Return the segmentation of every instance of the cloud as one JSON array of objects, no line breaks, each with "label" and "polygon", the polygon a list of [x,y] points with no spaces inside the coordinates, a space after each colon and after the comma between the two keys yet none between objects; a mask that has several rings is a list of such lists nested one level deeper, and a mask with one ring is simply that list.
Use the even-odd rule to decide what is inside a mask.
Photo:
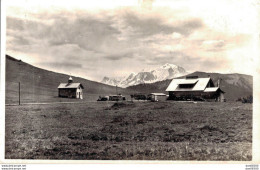
[{"label": "cloud", "polygon": [[[155,35],[162,34],[167,35],[175,33],[175,34],[180,36],[182,34],[187,35],[199,28],[204,24],[198,19],[194,19],[182,21],[179,21],[173,24],[171,23],[167,23],[165,18],[159,16],[157,17],[139,17],[140,14],[132,10],[126,10],[126,12],[118,11],[118,15],[105,11],[102,12],[98,15],[94,15],[87,12],[72,13],[72,12],[65,11],[61,14],[54,14],[52,15],[44,13],[35,15],[36,19],[32,20],[24,20],[7,16],[7,30],[9,30],[7,36],[11,37],[12,36],[23,36],[23,40],[15,42],[15,45],[24,45],[32,40],[34,44],[40,43],[49,46],[57,46],[67,44],[76,44],[81,48],[86,50],[104,54],[109,53],[124,53],[128,50],[137,46],[139,46],[143,38]],[[16,31],[15,35],[9,34],[11,31]],[[120,37],[124,37],[125,34],[125,39],[120,39]],[[45,20],[43,19],[45,14],[46,16]],[[8,46],[8,48],[13,48],[12,46]]]},{"label": "cloud", "polygon": [[211,52],[217,53],[215,52],[221,52],[229,50],[236,48],[240,48],[247,44],[250,40],[250,36],[245,34],[241,34],[231,35],[223,33],[216,33],[213,35],[209,35],[210,32],[207,32],[208,35],[204,35],[207,39],[204,38],[198,41],[197,40],[197,44],[201,50]]},{"label": "cloud", "polygon": [[30,40],[23,36],[19,35],[13,35],[15,36],[11,36],[8,40],[7,42],[10,46],[10,44],[17,45],[24,45],[22,46],[26,45],[29,45],[33,42],[30,42]]},{"label": "cloud", "polygon": [[195,62],[199,62],[202,60],[198,57],[190,56],[180,51],[171,51],[167,53],[162,53],[159,55],[157,55],[154,57],[149,58],[149,61],[146,61],[150,64],[148,65],[157,65],[159,63],[165,64],[166,63],[174,63],[184,67],[185,66],[190,65]]},{"label": "cloud", "polygon": [[176,28],[176,32],[183,33],[181,34],[188,35],[190,34],[195,30],[203,27],[203,23],[201,19],[198,19],[194,18],[196,19],[191,19],[183,22],[177,27]]},{"label": "cloud", "polygon": [[6,21],[7,23],[7,29],[16,30],[24,30],[25,22],[21,19],[16,18],[12,17],[7,17]]},{"label": "cloud", "polygon": [[205,40],[207,41],[203,41],[201,47],[203,48],[207,51],[217,51],[224,50],[225,45],[225,41],[223,40]]},{"label": "cloud", "polygon": [[7,17],[7,29],[19,31],[25,37],[29,37],[37,39],[42,39],[47,41],[50,46],[60,45],[65,44],[78,44],[82,48],[89,50],[95,50],[99,51],[103,44],[109,45],[116,41],[116,37],[113,35],[120,33],[119,31],[111,26],[112,22],[108,20],[110,19],[101,20],[94,18],[85,14],[85,16],[82,16],[74,20],[66,19],[68,18],[58,17],[54,16],[53,23],[49,25],[36,21],[31,21],[16,19],[18,18]]},{"label": "cloud", "polygon": [[133,58],[133,55],[135,55],[131,53],[128,53],[124,54],[116,54],[103,57],[106,59],[116,61],[114,60],[119,60],[129,58],[127,59],[132,58]]},{"label": "cloud", "polygon": [[22,19],[11,17],[7,17],[7,30],[11,30],[16,31],[20,33],[25,37],[41,39],[45,39],[49,32],[51,27],[45,24],[40,22],[27,19]]},{"label": "cloud", "polygon": [[55,67],[68,69],[81,68],[82,68],[82,64],[76,63],[69,63],[61,62],[63,63],[53,62],[42,62],[41,65],[51,67]]},{"label": "cloud", "polygon": [[140,0],[141,7],[147,9],[151,9],[152,7],[152,3],[153,5],[154,0]]},{"label": "cloud", "polygon": [[131,27],[132,29],[132,35],[135,35],[135,37],[140,38],[157,34],[171,34],[175,32],[184,35],[188,35],[190,34],[195,30],[200,28],[204,26],[203,25],[202,21],[199,19],[193,19],[181,21],[178,19],[169,23],[165,22],[166,18],[162,18],[161,16],[142,17],[138,15],[138,14],[131,11],[130,11],[123,14],[123,20],[126,28],[127,27]]},{"label": "cloud", "polygon": [[[141,70],[148,65],[161,65],[167,63],[171,63],[182,66],[188,70],[217,70],[222,67],[213,61],[228,62],[228,51],[242,47],[250,41],[250,37],[246,34],[229,34],[224,32],[220,32],[208,27],[202,18],[191,16],[180,10],[173,10],[166,8],[158,8],[152,7],[153,0],[145,0],[141,2],[141,8],[128,8],[124,7],[115,9],[91,11],[85,10],[76,10],[42,11],[31,13],[27,10],[28,17],[20,16],[13,17],[7,16],[7,52],[11,54],[22,56],[26,56],[39,66],[46,67],[51,70],[59,69],[59,72],[71,72],[73,70],[86,77],[89,76],[95,79],[101,79],[104,72],[108,74],[115,74],[122,72]],[[116,61],[117,67],[113,68]]]},{"label": "cloud", "polygon": [[106,45],[108,46],[112,45],[117,42],[116,38],[116,34],[120,33],[118,30],[111,26],[112,22],[109,20],[100,20],[93,18],[85,16],[81,16],[83,17],[78,18],[75,20],[71,21],[64,18],[60,20],[54,22],[54,27],[52,30],[51,28],[50,37],[52,37],[49,41],[50,45],[57,45],[67,43],[72,43],[77,44],[82,48],[86,49],[87,50],[102,51],[106,51],[105,47],[102,45]]}]

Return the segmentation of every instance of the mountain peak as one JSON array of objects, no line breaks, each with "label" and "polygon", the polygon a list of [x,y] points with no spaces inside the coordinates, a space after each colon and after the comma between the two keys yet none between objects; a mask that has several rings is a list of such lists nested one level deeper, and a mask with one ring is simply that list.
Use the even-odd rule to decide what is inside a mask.
[{"label": "mountain peak", "polygon": [[143,83],[153,83],[158,81],[162,81],[168,79],[170,79],[181,76],[186,75],[187,73],[184,68],[181,67],[173,64],[167,63],[159,67],[146,69],[142,69],[142,71],[138,73],[131,73],[127,76],[124,78],[116,78],[110,77],[112,78],[104,77],[104,78],[101,82],[105,84],[113,85],[114,86],[116,85],[120,87],[126,87]]},{"label": "mountain peak", "polygon": [[179,66],[173,64],[167,63],[162,66],[160,67],[165,69],[170,68],[175,68]]}]

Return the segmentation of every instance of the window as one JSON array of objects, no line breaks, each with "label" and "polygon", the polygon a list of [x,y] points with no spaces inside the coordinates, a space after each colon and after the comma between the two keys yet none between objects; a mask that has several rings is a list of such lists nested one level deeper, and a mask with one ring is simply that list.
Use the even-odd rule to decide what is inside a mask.
[{"label": "window", "polygon": [[179,88],[193,88],[195,84],[179,84]]}]

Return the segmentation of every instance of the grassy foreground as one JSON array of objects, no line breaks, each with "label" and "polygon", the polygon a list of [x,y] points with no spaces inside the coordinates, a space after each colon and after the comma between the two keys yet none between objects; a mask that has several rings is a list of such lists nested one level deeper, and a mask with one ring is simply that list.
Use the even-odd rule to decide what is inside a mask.
[{"label": "grassy foreground", "polygon": [[121,103],[103,102],[64,104],[34,105],[10,106],[6,106],[6,134],[5,159],[50,159],[103,160],[227,160],[248,161],[252,159],[252,105],[239,103],[194,103],[166,101],[167,102],[137,102],[133,103],[129,102]]}]

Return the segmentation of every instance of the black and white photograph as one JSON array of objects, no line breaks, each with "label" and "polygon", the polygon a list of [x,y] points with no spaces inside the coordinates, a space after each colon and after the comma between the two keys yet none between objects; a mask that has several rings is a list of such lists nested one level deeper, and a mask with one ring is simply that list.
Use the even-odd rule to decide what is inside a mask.
[{"label": "black and white photograph", "polygon": [[4,40],[1,45],[1,91],[3,99],[3,108],[4,124],[2,137],[4,141],[3,151],[5,161],[16,160],[70,160],[95,161],[100,160],[119,161],[153,161],[236,162],[260,162],[259,154],[254,157],[257,147],[259,150],[259,130],[257,109],[259,109],[259,90],[257,84],[260,73],[259,60],[260,3],[256,0],[221,0],[217,1],[195,0],[97,0],[93,1],[69,0],[9,0],[4,3],[5,21],[1,36]]}]

